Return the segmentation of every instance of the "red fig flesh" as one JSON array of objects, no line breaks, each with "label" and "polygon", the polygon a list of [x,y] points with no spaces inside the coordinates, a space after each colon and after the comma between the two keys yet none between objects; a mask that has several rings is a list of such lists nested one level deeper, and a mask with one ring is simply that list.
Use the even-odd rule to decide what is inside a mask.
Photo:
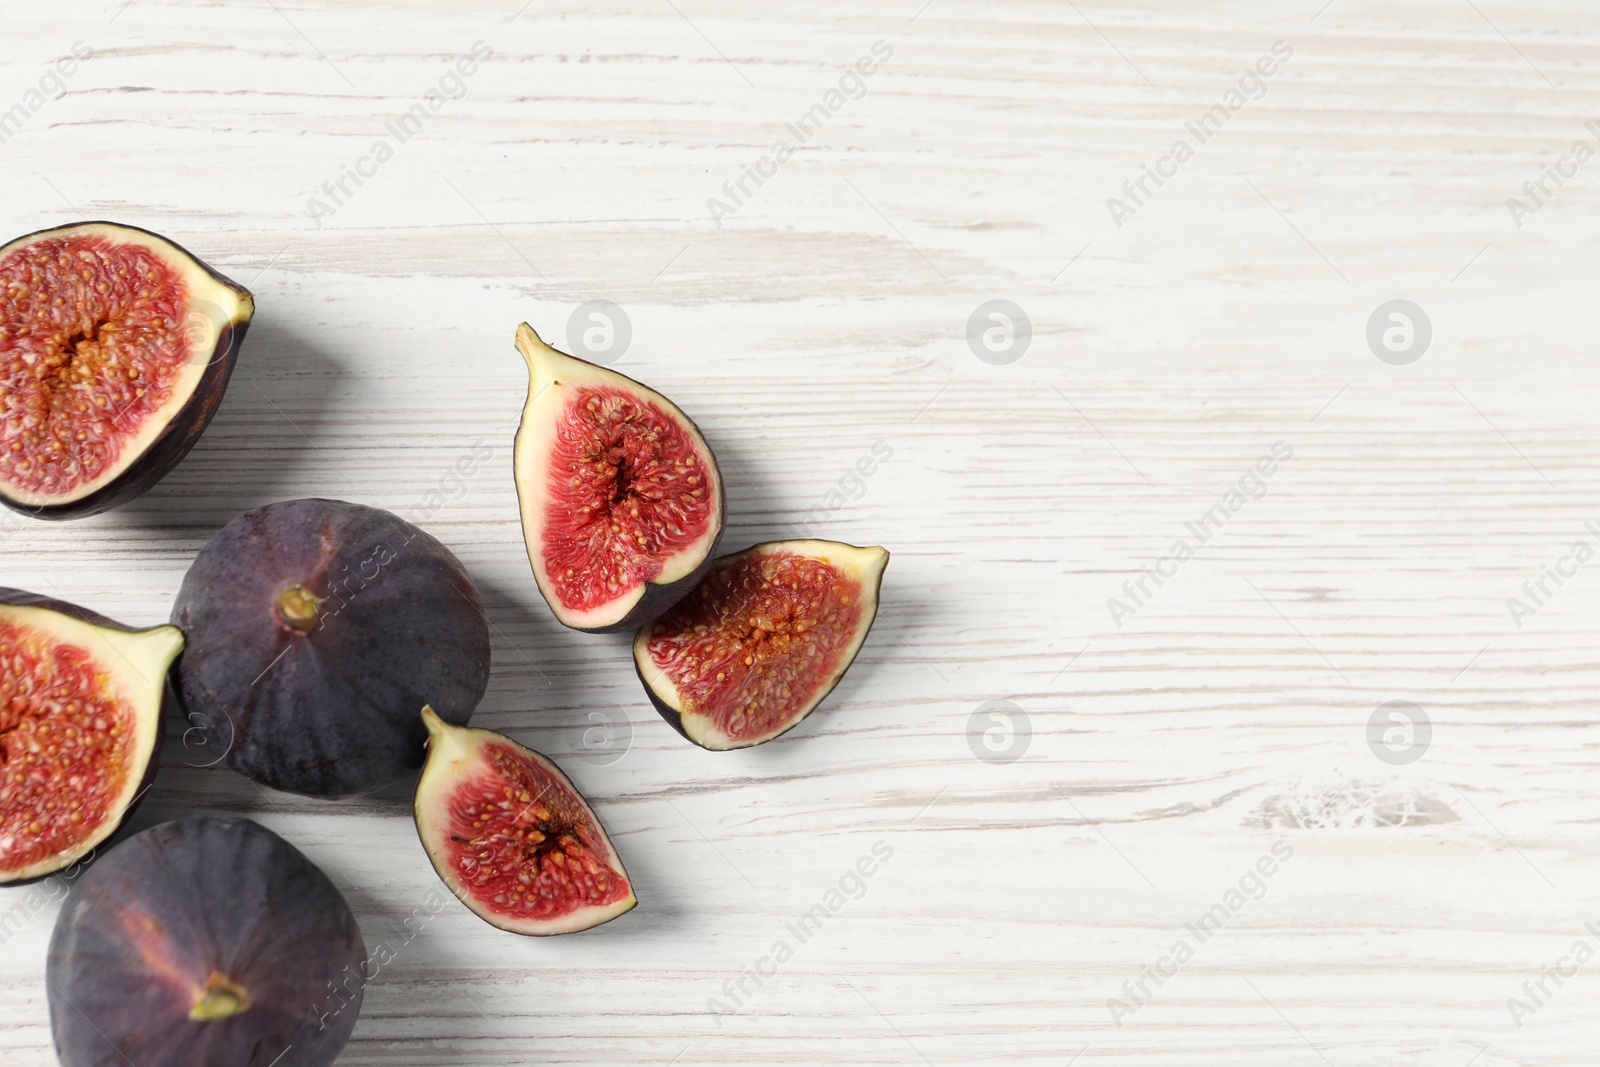
[{"label": "red fig flesh", "polygon": [[520,934],[545,935],[576,932],[604,923],[632,909],[637,902],[630,881],[596,816],[566,776],[548,759],[492,731],[450,725],[426,707],[422,715],[429,731],[428,756],[415,796],[415,818],[421,840],[440,878],[469,909],[497,928]]},{"label": "red fig flesh", "polygon": [[636,669],[658,711],[689,740],[707,749],[724,750],[761,744],[792,728],[821,703],[855,659],[875,618],[882,573],[890,556],[882,547],[860,548],[828,540],[771,542],[716,560],[696,590],[654,622],[638,630],[633,647]]}]

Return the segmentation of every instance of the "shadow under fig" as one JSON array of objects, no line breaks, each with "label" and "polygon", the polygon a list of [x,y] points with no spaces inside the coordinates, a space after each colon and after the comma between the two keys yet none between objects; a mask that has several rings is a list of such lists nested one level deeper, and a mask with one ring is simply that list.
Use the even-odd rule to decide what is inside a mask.
[{"label": "shadow under fig", "polygon": [[626,670],[631,678],[631,634],[594,635],[571,630],[557,622],[538,591],[530,569],[524,582],[505,583],[474,576],[490,627],[493,661],[488,689],[472,724],[513,734],[519,742],[539,750],[543,735],[557,721],[546,714],[550,709],[563,708],[596,696],[623,704],[616,693],[596,687],[596,676],[605,677],[608,666]]},{"label": "shadow under fig", "polygon": [[184,460],[147,494],[103,516],[114,525],[159,530],[196,530],[208,534],[245,511],[290,495],[309,464],[328,462],[315,446],[323,430],[347,404],[340,387],[350,370],[310,335],[271,321],[256,320],[249,329],[222,402],[207,429]]},{"label": "shadow under fig", "polygon": [[735,441],[715,434],[705,433],[721,472],[726,504],[726,523],[722,540],[717,550],[718,556],[734,553],[762,542],[802,536],[789,517],[791,510],[770,488],[771,478],[762,472],[757,456],[739,447]]}]

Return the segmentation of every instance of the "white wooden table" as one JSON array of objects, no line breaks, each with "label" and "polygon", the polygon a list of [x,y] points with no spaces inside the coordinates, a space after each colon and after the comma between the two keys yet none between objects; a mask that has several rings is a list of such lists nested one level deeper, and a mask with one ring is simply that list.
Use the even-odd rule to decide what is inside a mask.
[{"label": "white wooden table", "polygon": [[[67,0],[7,6],[0,55],[0,133],[7,236],[87,216],[164,231],[256,291],[259,311],[223,409],[188,461],[140,502],[81,523],[3,523],[3,583],[59,594],[135,625],[163,621],[190,558],[222,523],[257,504],[312,494],[409,513],[456,550],[478,579],[494,626],[494,680],[476,719],[560,760],[596,804],[638,885],[639,909],[596,932],[545,941],[503,935],[452,904],[405,941],[402,923],[438,886],[411,828],[407,789],[340,804],[264,793],[173,734],[136,828],[193,811],[244,813],[279,831],[328,870],[357,911],[369,946],[392,945],[341,1064],[1042,1064],[1488,1067],[1596,1063],[1600,962],[1568,960],[1576,941],[1600,950],[1600,701],[1599,564],[1569,556],[1600,515],[1595,269],[1600,161],[1525,193],[1600,117],[1600,26],[1578,0],[1107,4],[1055,0],[738,3],[727,0],[357,0]],[[632,340],[613,365],[674,397],[705,429],[728,473],[731,549],[800,530],[892,549],[883,614],[859,662],[822,712],[774,744],[730,755],[692,749],[648,709],[620,638],[564,632],[539,600],[520,542],[509,454],[525,378],[510,338],[522,319],[561,339],[576,308],[599,299],[624,309]],[[0,949],[0,1063],[53,1064],[42,972],[56,907],[5,890],[0,915],[24,914]],[[1032,340],[992,353],[968,319],[992,299],[1024,311]],[[893,853],[857,891],[846,873],[875,847]],[[1388,701],[1411,701],[1428,726],[1370,718]],[[461,484],[449,471],[481,441],[494,457]],[[802,945],[787,926],[820,903],[828,918]],[[1522,586],[1558,566],[1573,573],[1533,602]],[[875,448],[893,453],[869,479],[848,475]],[[1368,319],[1393,299],[1419,307],[1407,320]]]}]

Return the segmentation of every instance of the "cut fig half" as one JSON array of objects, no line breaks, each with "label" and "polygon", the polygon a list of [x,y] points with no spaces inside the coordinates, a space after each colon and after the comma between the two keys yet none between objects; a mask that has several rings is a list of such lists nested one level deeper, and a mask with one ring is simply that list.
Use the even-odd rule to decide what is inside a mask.
[{"label": "cut fig half", "polygon": [[659,615],[689,591],[707,568],[723,532],[725,507],[723,486],[714,456],[695,424],[668,398],[623,375],[554,350],[525,323],[517,330],[516,343],[531,372],[529,392],[515,443],[514,466],[525,540],[538,587],[560,623],[585,632],[616,632],[634,629]]},{"label": "cut fig half", "polygon": [[640,629],[632,645],[636,668],[657,711],[687,739],[711,751],[743,748],[767,742],[792,728],[813,711],[836,686],[861,649],[876,615],[882,575],[890,554],[881,547],[862,548],[831,541],[807,540],[765,543],[716,560],[696,590],[654,622]]},{"label": "cut fig half", "polygon": [[0,590],[0,885],[34,880],[76,864],[119,829],[154,776],[166,712],[175,708],[167,673],[184,644],[182,632],[169,625],[136,632],[74,605],[16,590]]},{"label": "cut fig half", "polygon": [[495,732],[449,724],[427,707],[421,712],[429,733],[427,760],[415,794],[414,811],[419,835],[438,876],[471,911],[499,929],[526,935],[551,935],[588,930],[631,910],[637,903],[629,878],[593,810],[553,761]]},{"label": "cut fig half", "polygon": [[167,239],[139,228],[106,222],[88,222],[37,232],[0,247],[0,503],[43,519],[68,519],[99,513],[137,497],[165,476],[191,449],[218,408],[253,310],[252,295]]}]

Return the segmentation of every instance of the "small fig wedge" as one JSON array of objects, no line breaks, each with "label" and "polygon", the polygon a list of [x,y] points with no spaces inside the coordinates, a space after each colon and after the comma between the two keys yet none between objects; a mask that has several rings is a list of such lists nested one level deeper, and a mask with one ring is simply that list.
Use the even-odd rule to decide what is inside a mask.
[{"label": "small fig wedge", "polygon": [[792,728],[814,710],[838,683],[862,647],[876,614],[881,578],[890,554],[881,547],[861,548],[829,540],[770,542],[716,560],[695,591],[653,623],[640,629],[633,643],[634,663],[655,707],[674,728],[695,744],[714,751],[744,748],[768,741]]},{"label": "small fig wedge", "polygon": [[374,977],[356,919],[344,898],[324,873],[275,833],[246,818],[190,817],[160,824],[127,839],[81,876],[62,908],[51,939],[46,972],[51,1025],[62,1067],[327,1067],[335,1061],[356,1023],[366,982]]},{"label": "small fig wedge", "polygon": [[0,884],[30,881],[72,866],[113,835],[125,821],[155,774],[166,712],[177,709],[167,675],[183,644],[183,635],[171,625],[135,632],[78,606],[16,590],[0,589]]},{"label": "small fig wedge", "polygon": [[414,709],[431,701],[450,722],[467,723],[487,687],[491,656],[488,623],[472,578],[448,548],[430,535],[387,511],[335,500],[305,499],[270,504],[232,520],[201,550],[184,579],[171,616],[190,641],[177,669],[183,706],[215,756],[243,775],[278,789],[314,796],[340,796],[370,792],[421,768],[426,733]]},{"label": "small fig wedge", "polygon": [[452,726],[426,707],[421,713],[429,731],[428,758],[415,794],[414,809],[418,834],[439,877],[469,909],[496,928],[524,935],[550,935],[588,930],[631,910],[637,903],[629,878],[593,810],[553,762],[499,734],[487,730]]},{"label": "small fig wedge", "polygon": [[517,330],[516,345],[529,366],[530,388],[515,443],[514,466],[525,540],[537,584],[559,622],[581,631],[603,633],[631,630],[659,615],[691,589],[707,568],[723,532],[725,509],[723,486],[714,456],[694,423],[667,398],[630,378],[554,350],[525,323]]},{"label": "small fig wedge", "polygon": [[198,439],[219,406],[254,308],[251,294],[165,238],[141,229],[107,222],[86,222],[33,233],[0,248],[0,504],[44,519],[71,519],[105,511],[143,494],[177,465]]}]

